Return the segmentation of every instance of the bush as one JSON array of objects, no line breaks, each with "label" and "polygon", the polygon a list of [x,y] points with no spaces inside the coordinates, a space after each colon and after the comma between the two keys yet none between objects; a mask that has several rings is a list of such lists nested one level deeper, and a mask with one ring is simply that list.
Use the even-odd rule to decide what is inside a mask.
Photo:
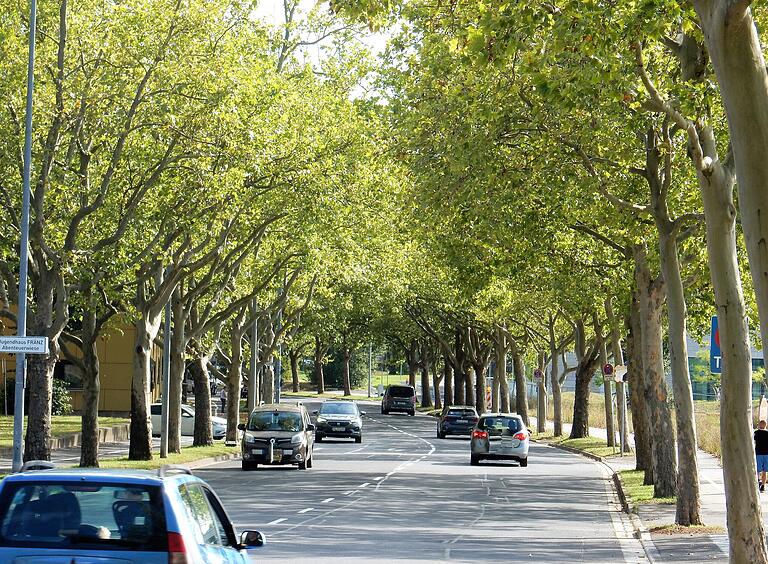
[{"label": "bush", "polygon": [[52,411],[52,415],[69,415],[73,412],[71,396],[65,382],[58,379],[53,379]]},{"label": "bush", "polygon": [[[339,389],[343,388],[343,353],[339,350],[333,350],[330,354],[333,360],[323,366],[324,382],[326,387]],[[352,389],[358,388],[366,382],[368,374],[367,369],[367,355],[360,352],[352,352],[350,359],[350,384]],[[313,385],[317,385],[314,370],[310,374],[310,379]]]},{"label": "bush", "polygon": [[[70,394],[64,382],[58,379],[53,379],[53,385],[52,408],[52,415],[68,415],[72,413],[72,402]],[[15,399],[15,378],[7,378],[5,388],[0,382],[0,414],[9,415],[13,415],[15,412],[14,397]],[[25,411],[28,411],[29,402],[27,393],[25,396]],[[7,413],[6,411],[5,394],[7,388]]]}]

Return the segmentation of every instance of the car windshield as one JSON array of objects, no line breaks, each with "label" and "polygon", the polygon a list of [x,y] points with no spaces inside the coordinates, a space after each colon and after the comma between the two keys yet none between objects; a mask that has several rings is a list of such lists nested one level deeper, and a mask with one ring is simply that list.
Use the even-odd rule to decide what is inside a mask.
[{"label": "car windshield", "polygon": [[0,547],[22,547],[26,546],[58,548],[76,547],[84,549],[148,551],[167,551],[167,538],[162,498],[159,487],[89,482],[85,479],[76,481],[11,483],[6,486],[0,499]]},{"label": "car windshield", "polygon": [[476,412],[471,409],[451,409],[445,414],[449,416],[464,417],[476,417]]},{"label": "car windshield", "polygon": [[299,413],[291,412],[282,412],[260,411],[252,414],[248,424],[248,430],[253,431],[287,431],[296,432],[302,430],[302,418]]},{"label": "car windshield", "polygon": [[500,435],[506,435],[516,433],[522,429],[522,424],[520,420],[514,417],[496,416],[498,417],[485,417],[480,420],[478,427],[487,431],[491,434]]},{"label": "car windshield", "polygon": [[397,397],[412,397],[415,393],[413,389],[409,387],[393,387],[393,386],[387,389],[390,396]]},{"label": "car windshield", "polygon": [[349,403],[324,403],[319,410],[319,414],[325,415],[338,414],[357,415],[357,409],[356,405]]}]

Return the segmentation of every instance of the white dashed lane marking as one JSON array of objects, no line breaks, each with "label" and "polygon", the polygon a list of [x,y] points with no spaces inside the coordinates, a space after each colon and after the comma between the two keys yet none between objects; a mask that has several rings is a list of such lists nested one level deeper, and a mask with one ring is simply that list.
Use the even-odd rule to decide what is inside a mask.
[{"label": "white dashed lane marking", "polygon": [[280,518],[267,523],[267,525],[274,525],[278,524],[287,520],[286,518]]},{"label": "white dashed lane marking", "polygon": [[329,502],[334,500],[336,498],[330,497],[332,498],[327,498],[322,501],[321,503],[329,503]]},{"label": "white dashed lane marking", "polygon": [[297,512],[300,514],[302,514],[307,513],[313,510],[315,508],[311,508],[310,506],[310,508],[306,508]]}]

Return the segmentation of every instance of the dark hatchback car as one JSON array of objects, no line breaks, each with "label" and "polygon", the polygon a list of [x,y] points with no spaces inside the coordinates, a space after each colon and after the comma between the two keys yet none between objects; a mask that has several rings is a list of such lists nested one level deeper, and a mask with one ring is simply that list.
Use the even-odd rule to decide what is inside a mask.
[{"label": "dark hatchback car", "polygon": [[351,401],[325,401],[318,411],[313,411],[316,416],[315,440],[320,443],[325,437],[352,438],[358,443],[362,442],[362,429],[363,425],[361,416],[366,413],[359,410],[358,405]]},{"label": "dark hatchback car", "polygon": [[382,399],[381,410],[381,414],[388,414],[391,412],[403,412],[413,416],[415,415],[416,403],[416,393],[413,386],[400,384],[393,384],[388,386]]},{"label": "dark hatchback car", "polygon": [[476,409],[472,406],[446,406],[439,417],[437,424],[437,438],[442,439],[449,435],[471,435],[472,430],[479,419]]},{"label": "dark hatchback car", "polygon": [[257,469],[258,464],[279,465],[296,464],[301,470],[313,467],[314,428],[306,409],[303,405],[276,404],[259,406],[252,411],[246,424],[239,424],[237,428],[243,431],[243,436],[241,446],[243,470]]}]

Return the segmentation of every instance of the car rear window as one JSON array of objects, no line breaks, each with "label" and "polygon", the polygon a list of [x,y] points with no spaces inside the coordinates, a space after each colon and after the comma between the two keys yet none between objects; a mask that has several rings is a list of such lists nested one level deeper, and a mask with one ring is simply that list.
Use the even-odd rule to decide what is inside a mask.
[{"label": "car rear window", "polygon": [[77,548],[81,549],[147,551],[160,552],[168,550],[165,518],[160,487],[90,482],[82,481],[7,483],[0,497],[0,547],[15,547]]},{"label": "car rear window", "polygon": [[415,395],[414,389],[409,387],[399,387],[390,386],[388,389],[388,394],[393,397],[411,397]]},{"label": "car rear window", "polygon": [[448,416],[465,417],[476,417],[477,415],[475,411],[471,409],[449,409],[446,415]]},{"label": "car rear window", "polygon": [[522,429],[522,424],[521,420],[514,417],[508,417],[499,416],[495,417],[485,417],[481,418],[477,427],[488,431],[492,434],[505,434],[516,433]]},{"label": "car rear window", "polygon": [[301,414],[293,412],[280,412],[260,411],[252,414],[249,420],[247,429],[250,431],[284,431],[297,432],[303,429],[303,422]]}]

